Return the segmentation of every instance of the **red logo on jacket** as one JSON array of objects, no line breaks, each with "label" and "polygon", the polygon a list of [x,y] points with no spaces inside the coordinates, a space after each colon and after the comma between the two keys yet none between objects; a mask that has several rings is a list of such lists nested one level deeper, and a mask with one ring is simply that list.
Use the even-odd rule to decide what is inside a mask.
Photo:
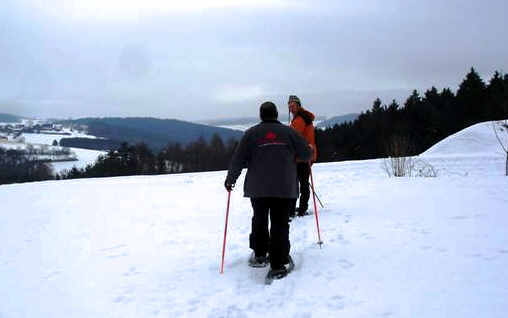
[{"label": "red logo on jacket", "polygon": [[278,140],[278,137],[274,132],[270,131],[267,133],[266,133],[264,137],[260,138],[257,142],[258,146],[262,147],[265,146],[283,145],[287,144]]},{"label": "red logo on jacket", "polygon": [[266,140],[269,141],[274,141],[277,137],[277,135],[276,134],[272,132],[268,132],[265,137]]}]

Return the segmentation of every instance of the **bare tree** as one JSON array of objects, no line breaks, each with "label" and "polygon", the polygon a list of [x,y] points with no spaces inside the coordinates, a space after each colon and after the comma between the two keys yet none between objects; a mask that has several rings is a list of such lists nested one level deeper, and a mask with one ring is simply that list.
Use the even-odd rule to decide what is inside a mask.
[{"label": "bare tree", "polygon": [[389,177],[405,177],[403,176],[412,177],[437,177],[437,170],[428,162],[420,158],[415,158],[410,155],[412,151],[413,147],[409,138],[408,137],[395,135],[389,141],[386,146],[386,152],[388,153],[389,157],[383,160],[383,168]]},{"label": "bare tree", "polygon": [[506,155],[505,175],[508,176],[508,118],[507,120],[497,121],[498,122],[493,122],[493,128],[497,139],[502,148]]},{"label": "bare tree", "polygon": [[386,151],[390,158],[384,160],[383,165],[385,170],[389,176],[401,177],[406,175],[411,176],[411,172],[412,158],[409,154],[410,153],[411,145],[408,137],[395,135],[391,137],[386,145]]}]

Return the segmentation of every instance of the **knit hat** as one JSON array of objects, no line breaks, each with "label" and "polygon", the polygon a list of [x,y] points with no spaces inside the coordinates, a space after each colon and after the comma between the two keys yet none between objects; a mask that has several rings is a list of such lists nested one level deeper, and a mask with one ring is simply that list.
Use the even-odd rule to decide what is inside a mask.
[{"label": "knit hat", "polygon": [[263,103],[260,107],[260,116],[261,120],[276,120],[278,116],[278,113],[276,105],[272,102],[268,101]]},{"label": "knit hat", "polygon": [[290,95],[288,100],[288,104],[292,102],[296,102],[300,107],[301,105],[301,103],[299,98],[295,95]]}]

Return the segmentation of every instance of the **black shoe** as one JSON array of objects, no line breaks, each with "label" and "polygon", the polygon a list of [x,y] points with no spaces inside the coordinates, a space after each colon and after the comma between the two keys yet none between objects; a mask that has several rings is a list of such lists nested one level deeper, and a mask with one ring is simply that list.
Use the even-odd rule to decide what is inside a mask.
[{"label": "black shoe", "polygon": [[271,269],[267,275],[273,279],[281,279],[287,276],[288,272],[286,268],[284,266],[283,268],[275,269]]},{"label": "black shoe", "polygon": [[308,210],[308,208],[306,207],[299,207],[297,210],[297,216],[301,217],[307,215],[309,215]]},{"label": "black shoe", "polygon": [[265,267],[268,265],[268,258],[265,256],[255,256],[255,253],[253,252],[250,257],[248,262],[250,267],[258,268]]},{"label": "black shoe", "polygon": [[265,284],[271,284],[272,281],[276,279],[281,279],[285,277],[293,270],[295,266],[291,256],[288,256],[288,261],[286,264],[279,267],[271,268],[267,274],[266,278],[265,279]]},{"label": "black shoe", "polygon": [[286,273],[286,274],[290,272],[294,269],[294,263],[292,258],[289,254],[288,257],[283,265],[277,266],[278,265],[272,266],[271,270],[277,272],[281,271],[285,271]]}]

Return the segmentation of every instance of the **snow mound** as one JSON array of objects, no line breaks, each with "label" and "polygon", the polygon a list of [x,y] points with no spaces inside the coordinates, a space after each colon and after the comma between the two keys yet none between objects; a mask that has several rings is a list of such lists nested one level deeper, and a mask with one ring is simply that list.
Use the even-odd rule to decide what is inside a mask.
[{"label": "snow mound", "polygon": [[478,123],[450,136],[439,142],[420,155],[424,157],[449,157],[453,156],[468,157],[503,157],[504,155],[502,148],[495,136],[494,129],[494,125],[498,126],[500,125],[496,122],[489,121],[489,122]]}]

